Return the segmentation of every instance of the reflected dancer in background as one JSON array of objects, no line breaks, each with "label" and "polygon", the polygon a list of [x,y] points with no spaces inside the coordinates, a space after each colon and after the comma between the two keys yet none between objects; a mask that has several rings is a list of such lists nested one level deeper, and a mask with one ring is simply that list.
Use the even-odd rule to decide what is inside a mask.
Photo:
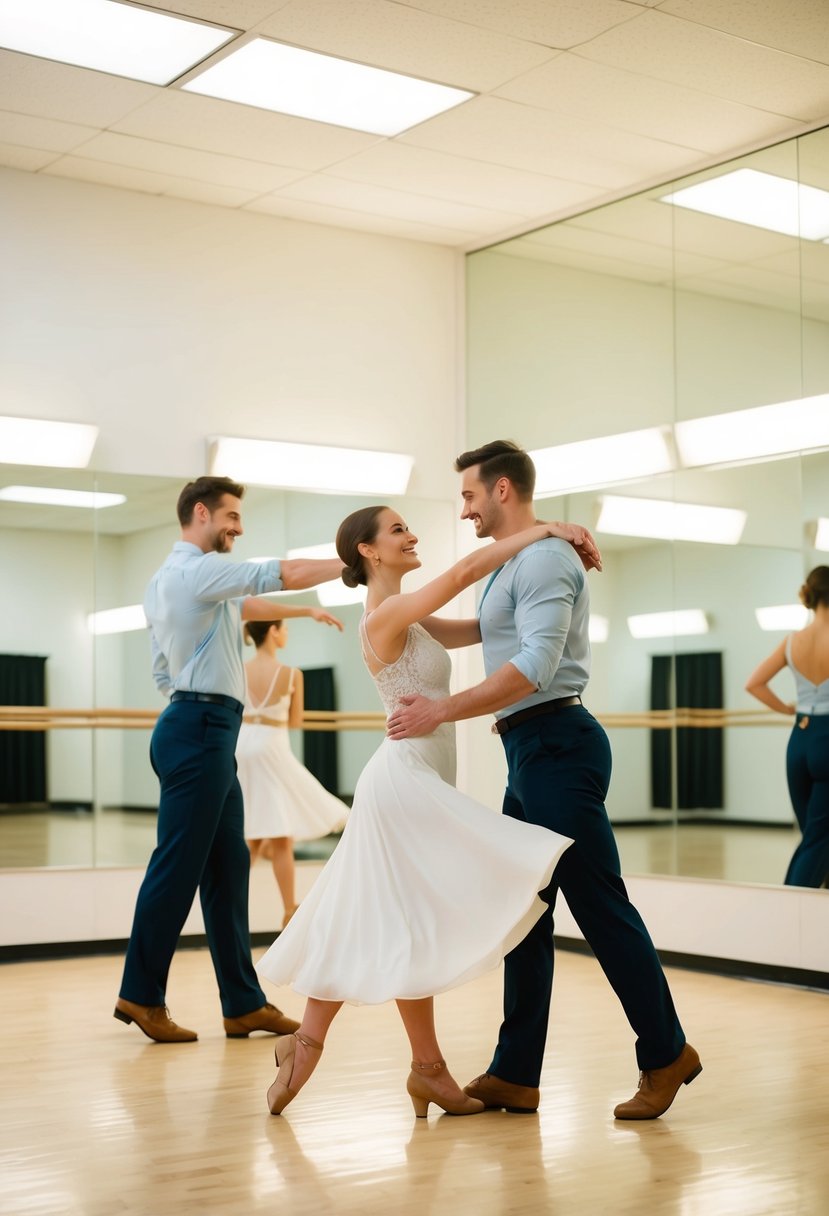
[{"label": "reflected dancer in background", "polygon": [[[829,566],[818,566],[809,573],[799,593],[802,604],[814,612],[814,619],[803,629],[787,637],[752,674],[746,684],[746,691],[776,712],[795,715],[796,719],[788,744],[786,761],[788,788],[802,838],[792,857],[785,878],[785,885],[819,888],[829,881]],[[769,688],[769,682],[787,665],[795,679],[796,705],[784,702]]]},{"label": "reflected dancer in background", "polygon": [[294,841],[317,839],[343,827],[349,808],[332,794],[298,761],[290,746],[288,728],[301,729],[304,709],[303,671],[281,664],[275,655],[287,644],[288,630],[284,620],[248,621],[244,628],[245,640],[255,643],[256,656],[245,664],[246,697],[245,713],[236,749],[238,774],[244,798],[245,832],[252,866],[269,844],[269,855],[284,907],[283,929],[296,911]]}]

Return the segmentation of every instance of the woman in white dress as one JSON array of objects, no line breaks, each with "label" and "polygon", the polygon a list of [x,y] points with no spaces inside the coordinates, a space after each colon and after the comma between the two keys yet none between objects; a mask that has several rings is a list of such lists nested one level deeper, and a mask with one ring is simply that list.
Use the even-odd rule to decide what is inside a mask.
[{"label": "woman in white dress", "polygon": [[284,620],[246,622],[245,639],[254,643],[257,653],[245,666],[246,691],[245,716],[240,732],[236,752],[238,775],[244,798],[245,836],[250,850],[251,864],[269,852],[273,871],[284,905],[283,929],[296,911],[294,841],[317,839],[343,827],[349,808],[327,790],[296,758],[289,743],[288,728],[301,728],[304,706],[303,672],[280,663],[276,655],[287,644],[288,630]]},{"label": "woman in white dress", "polygon": [[[445,1066],[435,1031],[433,997],[494,967],[526,934],[546,907],[537,894],[549,884],[555,865],[570,841],[545,829],[494,813],[455,789],[455,724],[444,723],[430,736],[396,742],[386,738],[359,777],[349,819],[340,844],[288,926],[257,966],[260,975],[278,985],[288,984],[308,998],[299,1031],[276,1040],[277,1077],[266,1094],[271,1114],[281,1114],[315,1069],[330,1025],[342,1003],[379,1003],[395,998],[411,1047],[413,1065],[406,1085],[417,1116],[426,1115],[430,1101],[451,1114],[476,1114],[484,1109],[483,1103],[464,1094]],[[417,693],[438,698],[448,694],[451,660],[433,632],[450,646],[472,641],[453,637],[452,624],[430,615],[528,545],[553,534],[579,546],[586,564],[599,564],[590,533],[578,526],[543,524],[475,551],[417,592],[400,594],[402,576],[420,566],[415,537],[395,511],[383,506],[356,511],[345,520],[337,533],[337,551],[344,564],[343,579],[347,585],[368,584],[366,611],[360,629],[364,657],[388,714],[402,695]]]}]

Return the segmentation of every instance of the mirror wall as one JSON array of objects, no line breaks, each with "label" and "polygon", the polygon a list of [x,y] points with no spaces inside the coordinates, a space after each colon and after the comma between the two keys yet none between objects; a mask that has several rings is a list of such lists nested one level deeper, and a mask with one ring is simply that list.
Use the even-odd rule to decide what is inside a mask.
[{"label": "mirror wall", "polygon": [[[25,505],[0,500],[0,530],[4,538],[4,576],[0,590],[0,654],[45,657],[46,701],[51,709],[161,709],[165,703],[152,682],[148,635],[144,629],[95,636],[87,626],[89,613],[141,603],[146,583],[179,536],[174,507],[183,481],[0,464],[0,485],[54,486],[125,495],[125,503],[99,510]],[[46,803],[0,806],[0,866],[144,866],[154,844],[157,783],[148,761],[149,729],[88,729],[66,726],[46,731]],[[288,550],[331,541],[343,516],[377,498],[343,497],[287,492],[249,486],[243,505],[244,536],[235,544],[236,559],[285,555]],[[349,604],[330,608],[345,624],[345,633],[302,619],[291,623],[284,661],[303,668],[334,667],[338,709],[378,712],[380,703],[360,657],[357,628],[361,605]],[[427,579],[453,561],[454,507],[446,501],[390,500],[423,539],[424,566],[411,580]],[[340,794],[350,795],[361,769],[381,738],[378,730],[337,732]],[[283,597],[290,604],[318,604],[314,591]],[[301,757],[301,737],[292,731],[292,744]]]},{"label": "mirror wall", "polygon": [[[604,574],[591,577],[592,612],[606,621],[607,640],[595,642],[588,705],[608,726],[615,760],[609,806],[627,873],[657,873],[765,883],[781,883],[797,836],[785,781],[785,751],[791,720],[769,714],[743,691],[747,676],[792,628],[763,631],[756,609],[794,603],[805,572],[829,558],[814,548],[814,521],[829,512],[829,398],[812,441],[788,437],[785,419],[772,428],[781,449],[771,458],[740,455],[726,442],[691,457],[681,443],[683,423],[829,393],[829,243],[806,233],[807,205],[816,205],[829,238],[829,195],[798,196],[796,183],[829,190],[829,133],[825,129],[468,256],[468,438],[470,447],[505,434],[534,450],[657,427],[668,455],[660,471],[642,477],[623,456],[602,473],[587,471],[569,494],[542,501],[541,514],[575,520],[593,527],[606,558]],[[650,710],[660,659],[669,656],[672,704],[683,705],[679,675],[699,662],[685,655],[717,654],[727,723],[720,735],[719,790],[699,791],[700,758],[678,757],[689,736],[654,730]],[[703,540],[658,539],[659,526],[635,536],[602,527],[601,511],[611,497],[662,501],[656,517],[680,503],[736,509],[746,514],[737,544],[715,533]],[[751,202],[766,201],[764,217],[723,218],[665,199],[692,185],[716,181],[739,171]],[[705,614],[706,634],[635,638],[627,619],[633,615],[696,609]],[[795,219],[792,233],[770,230],[771,196],[782,189],[784,218]],[[734,427],[742,436],[760,429],[759,416],[746,414]],[[793,700],[793,684],[785,671],[774,682],[783,700]],[[654,747],[669,764],[666,798],[663,772],[655,773]],[[695,788],[680,790],[683,763]]]}]

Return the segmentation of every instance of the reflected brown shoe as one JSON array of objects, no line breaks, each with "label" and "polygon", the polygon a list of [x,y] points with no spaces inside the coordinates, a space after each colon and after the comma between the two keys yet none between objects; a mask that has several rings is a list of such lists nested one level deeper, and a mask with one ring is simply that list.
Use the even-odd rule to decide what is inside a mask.
[{"label": "reflected brown shoe", "polygon": [[668,1110],[682,1084],[688,1085],[703,1071],[698,1054],[694,1048],[686,1043],[681,1053],[673,1063],[661,1069],[644,1070],[640,1072],[639,1088],[633,1098],[616,1106],[613,1117],[623,1120],[644,1120],[657,1118]]},{"label": "reflected brown shoe", "polygon": [[288,1017],[270,1003],[266,1003],[263,1007],[241,1017],[235,1018],[224,1018],[224,1026],[227,1037],[232,1038],[247,1038],[251,1032],[259,1030],[280,1035],[287,1035],[295,1033],[299,1029],[300,1023]]},{"label": "reflected brown shoe", "polygon": [[464,1087],[464,1092],[471,1097],[481,1100],[487,1109],[503,1109],[510,1113],[527,1114],[536,1113],[540,1100],[540,1092],[538,1088],[523,1086],[506,1081],[486,1072]]},{"label": "reflected brown shoe", "polygon": [[172,1020],[167,1006],[145,1006],[136,1004],[119,997],[112,1016],[126,1024],[134,1022],[146,1036],[157,1042],[163,1043],[196,1041],[198,1037],[196,1032],[179,1026]]}]

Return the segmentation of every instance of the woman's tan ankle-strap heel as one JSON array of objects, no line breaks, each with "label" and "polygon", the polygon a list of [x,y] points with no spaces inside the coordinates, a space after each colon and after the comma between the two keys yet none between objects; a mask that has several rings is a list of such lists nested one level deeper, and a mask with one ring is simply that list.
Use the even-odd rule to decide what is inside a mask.
[{"label": "woman's tan ankle-strap heel", "polygon": [[416,1117],[422,1118],[427,1116],[429,1103],[434,1103],[450,1115],[471,1115],[480,1113],[485,1110],[484,1102],[461,1093],[460,1099],[449,1099],[439,1091],[435,1083],[435,1077],[446,1069],[445,1061],[440,1060],[434,1063],[422,1064],[412,1060],[412,1070],[407,1081],[407,1091],[412,1100]]},{"label": "woman's tan ankle-strap heel", "polygon": [[324,1046],[298,1030],[294,1034],[278,1037],[275,1046],[275,1059],[278,1070],[277,1076],[267,1093],[268,1107],[272,1115],[278,1115],[296,1096],[299,1090],[290,1087],[293,1076],[296,1048],[298,1042],[311,1049],[321,1053]]}]

